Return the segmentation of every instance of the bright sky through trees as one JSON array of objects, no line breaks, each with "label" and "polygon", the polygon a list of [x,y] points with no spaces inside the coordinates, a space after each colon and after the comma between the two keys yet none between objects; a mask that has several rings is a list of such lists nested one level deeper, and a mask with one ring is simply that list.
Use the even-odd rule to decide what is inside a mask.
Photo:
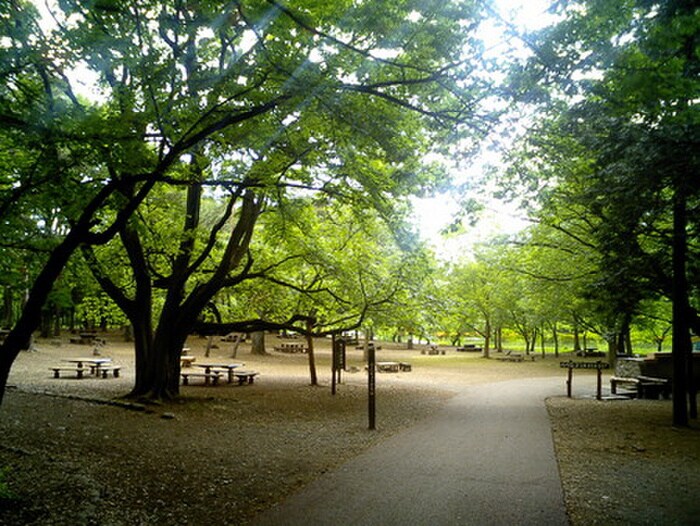
[{"label": "bright sky through trees", "polygon": [[[422,236],[436,248],[439,257],[448,259],[460,254],[470,253],[474,245],[486,241],[501,233],[514,233],[529,224],[518,209],[517,204],[501,202],[489,197],[493,189],[484,179],[484,173],[489,165],[498,165],[498,152],[485,151],[470,165],[454,171],[455,186],[466,184],[473,188],[474,196],[485,207],[479,214],[477,225],[466,227],[464,234],[453,236],[449,239],[443,239],[440,232],[453,222],[460,207],[459,201],[464,198],[464,190],[443,194],[430,198],[414,200],[415,213],[414,222]],[[552,0],[494,0],[495,9],[500,17],[519,31],[530,31],[539,29],[553,22],[555,18],[546,12]],[[487,50],[486,57],[503,61],[527,56],[528,52],[513,35],[507,35],[505,23],[492,17],[483,24],[481,33]],[[95,100],[101,98],[97,73],[86,68],[76,71],[73,86],[76,94]],[[44,27],[47,32],[55,26],[55,22],[47,6],[54,12],[54,0],[33,0],[42,17]]]},{"label": "bright sky through trees", "polygon": [[[443,239],[441,232],[452,223],[460,207],[459,201],[465,196],[458,191],[445,193],[434,197],[415,200],[415,222],[421,234],[435,249],[440,258],[449,259],[471,253],[475,245],[486,241],[499,234],[515,233],[530,223],[515,203],[502,202],[492,198],[492,185],[484,180],[487,167],[499,164],[499,155],[497,151],[485,150],[474,162],[453,174],[456,186],[466,184],[474,189],[474,197],[485,207],[479,214],[478,223],[471,227],[467,226],[462,234]],[[518,31],[536,31],[554,22],[557,18],[547,12],[552,0],[495,0],[495,7],[499,16]],[[529,52],[516,37],[507,34],[505,24],[494,17],[483,24],[481,32],[488,53],[486,57],[501,60],[527,57]]]}]

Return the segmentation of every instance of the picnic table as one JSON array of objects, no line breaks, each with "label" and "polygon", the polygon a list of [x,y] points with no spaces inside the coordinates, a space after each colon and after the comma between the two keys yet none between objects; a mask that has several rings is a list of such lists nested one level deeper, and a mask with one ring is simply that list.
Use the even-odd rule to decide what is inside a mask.
[{"label": "picnic table", "polygon": [[375,363],[379,372],[399,372],[399,362],[385,361]]},{"label": "picnic table", "polygon": [[456,351],[461,352],[482,352],[484,347],[478,346],[475,344],[465,344],[464,346],[456,348]]},{"label": "picnic table", "polygon": [[411,371],[412,368],[410,364],[405,362],[383,361],[375,363],[379,372],[390,372]]},{"label": "picnic table", "polygon": [[576,351],[575,355],[579,357],[604,357],[606,352],[600,351],[594,347],[589,347],[591,348],[586,348]]},{"label": "picnic table", "polygon": [[98,336],[96,332],[80,332],[77,337],[71,337],[69,341],[74,344],[90,345],[91,344],[98,340]]},{"label": "picnic table", "polygon": [[276,351],[288,353],[302,353],[307,352],[303,343],[297,343],[283,342],[278,345],[274,346],[274,350]]},{"label": "picnic table", "polygon": [[223,362],[221,363],[205,363],[193,364],[197,367],[204,369],[204,373],[186,372],[181,374],[183,378],[183,384],[188,385],[189,377],[203,377],[206,385],[212,384],[216,386],[223,373],[227,374],[228,383],[232,383],[235,377],[239,379],[239,383],[244,383],[235,375],[235,370],[243,366],[243,363],[233,363]]},{"label": "picnic table", "polygon": [[439,354],[445,355],[447,351],[439,349],[438,345],[434,344],[430,344],[427,348],[421,350],[421,354],[436,355],[441,355]]},{"label": "picnic table", "polygon": [[97,377],[101,376],[105,378],[109,377],[107,373],[112,372],[114,377],[118,377],[121,366],[112,364],[112,358],[80,357],[62,359],[61,361],[74,364],[72,367],[63,367],[59,366],[50,368],[54,373],[54,378],[60,378],[60,371],[75,372],[78,378],[84,378],[86,373],[88,373]]}]

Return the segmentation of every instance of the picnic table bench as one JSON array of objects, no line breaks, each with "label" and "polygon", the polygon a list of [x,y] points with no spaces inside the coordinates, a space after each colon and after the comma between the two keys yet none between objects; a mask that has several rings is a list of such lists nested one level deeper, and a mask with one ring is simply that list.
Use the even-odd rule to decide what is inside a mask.
[{"label": "picnic table bench", "polygon": [[120,371],[122,367],[121,365],[103,365],[96,368],[96,375],[100,376],[105,379],[108,378],[108,374],[111,372],[116,379],[120,376]]},{"label": "picnic table bench", "polygon": [[183,381],[183,385],[189,385],[189,381],[190,377],[204,378],[205,385],[210,385],[217,386],[219,381],[222,375],[220,372],[181,372],[182,379]]},{"label": "picnic table bench", "polygon": [[73,344],[88,345],[95,343],[103,344],[103,346],[106,342],[104,338],[98,338],[97,333],[89,332],[78,333],[78,336],[70,337],[69,341]]},{"label": "picnic table bench", "polygon": [[464,346],[458,347],[457,346],[456,351],[461,352],[481,352],[483,351],[483,347],[479,347],[474,344],[465,344]]},{"label": "picnic table bench", "polygon": [[383,361],[381,362],[377,362],[376,364],[378,372],[399,372],[400,368],[399,362]]},{"label": "picnic table bench", "polygon": [[498,360],[503,361],[517,362],[521,362],[525,359],[524,358],[523,354],[519,352],[506,351],[504,355],[505,356],[498,357]]},{"label": "picnic table bench", "polygon": [[54,372],[54,378],[60,378],[60,372],[69,372],[76,373],[77,378],[81,379],[85,377],[85,373],[90,373],[91,369],[87,367],[67,366],[58,366],[48,368]]},{"label": "picnic table bench", "polygon": [[593,347],[582,349],[575,352],[575,355],[579,357],[605,357],[605,352],[601,351]]},{"label": "picnic table bench", "polygon": [[303,343],[289,343],[283,342],[273,347],[275,351],[287,353],[302,353],[306,352],[306,348],[305,348]]},{"label": "picnic table bench", "polygon": [[182,367],[186,368],[191,367],[192,363],[197,359],[193,356],[182,356],[180,357],[181,367]]},{"label": "picnic table bench", "polygon": [[445,355],[447,351],[443,350],[440,350],[437,345],[430,345],[428,348],[421,350],[421,354],[436,355],[441,355],[439,354]]},{"label": "picnic table bench", "polygon": [[634,390],[637,398],[649,398],[658,399],[661,395],[665,398],[669,398],[671,393],[671,383],[668,379],[639,375],[641,376],[630,377],[612,376],[610,379],[612,394],[617,394],[617,388],[619,384],[631,386]]},{"label": "picnic table bench", "polygon": [[260,374],[254,371],[235,371],[235,369],[232,373],[234,377],[239,381],[239,385],[250,384],[254,384],[254,378]]},{"label": "picnic table bench", "polygon": [[378,372],[410,372],[412,369],[411,363],[403,362],[383,361],[381,362],[377,362],[376,364]]}]

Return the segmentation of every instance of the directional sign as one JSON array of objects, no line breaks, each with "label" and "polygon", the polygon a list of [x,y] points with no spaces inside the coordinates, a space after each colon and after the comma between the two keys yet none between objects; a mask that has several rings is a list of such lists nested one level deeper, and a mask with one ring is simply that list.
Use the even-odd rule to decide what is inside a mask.
[{"label": "directional sign", "polygon": [[560,368],[577,369],[609,369],[611,364],[599,361],[595,362],[577,362],[569,361],[567,362],[560,362]]}]

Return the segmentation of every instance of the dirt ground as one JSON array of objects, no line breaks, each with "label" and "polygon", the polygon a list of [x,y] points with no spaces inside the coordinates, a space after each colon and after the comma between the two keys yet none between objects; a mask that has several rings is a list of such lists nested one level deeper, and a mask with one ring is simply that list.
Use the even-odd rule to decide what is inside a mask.
[{"label": "dirt ground", "polygon": [[[267,357],[253,357],[244,343],[232,359],[232,344],[222,342],[207,360],[239,362],[261,374],[253,385],[183,386],[180,401],[144,408],[120,403],[133,382],[133,351],[114,336],[101,352],[125,367],[120,378],[53,379],[50,368],[65,358],[92,355],[92,347],[69,344],[67,335],[62,341],[38,341],[36,351],[23,353],[14,365],[0,419],[0,525],[194,525],[221,522],[244,525],[254,515],[326,471],[438,409],[461,386],[509,379],[514,377],[563,375],[556,360],[507,363],[449,350],[445,356],[431,356],[387,346],[378,353],[378,360],[408,361],[414,366],[411,372],[378,375],[377,431],[367,431],[367,390],[361,350],[348,352],[348,368],[335,396],[330,393],[330,355],[327,341],[317,341],[320,387],[310,387],[307,356],[273,352]],[[700,432],[696,429],[674,430],[670,425],[671,408],[668,401],[601,402],[555,398],[547,401],[571,524],[700,524],[700,506],[696,497],[700,482]],[[204,362],[205,339],[193,339],[188,343],[199,363]],[[268,340],[270,350],[276,339]]]}]

